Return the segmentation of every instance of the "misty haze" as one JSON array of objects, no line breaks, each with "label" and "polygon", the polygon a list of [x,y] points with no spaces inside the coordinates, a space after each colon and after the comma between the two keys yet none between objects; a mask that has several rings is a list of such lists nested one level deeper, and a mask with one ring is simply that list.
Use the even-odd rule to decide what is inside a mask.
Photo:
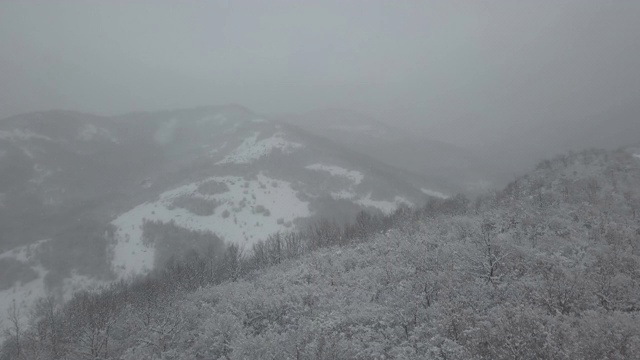
[{"label": "misty haze", "polygon": [[640,359],[640,2],[595,0],[493,1],[116,1],[31,1],[0,2],[0,360],[106,359]]}]

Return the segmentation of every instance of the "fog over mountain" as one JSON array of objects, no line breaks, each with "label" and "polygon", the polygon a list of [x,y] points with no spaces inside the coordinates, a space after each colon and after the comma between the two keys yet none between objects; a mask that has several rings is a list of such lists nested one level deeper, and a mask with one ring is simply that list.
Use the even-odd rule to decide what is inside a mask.
[{"label": "fog over mountain", "polygon": [[434,1],[397,3],[384,1],[262,2],[209,1],[205,2],[141,1],[131,5],[120,2],[3,2],[0,6],[0,117],[36,110],[71,109],[108,115],[133,111],[169,109],[236,102],[264,114],[310,111],[327,108],[345,108],[364,112],[388,124],[425,132],[429,137],[459,145],[495,143],[533,128],[568,122],[599,122],[612,116],[631,117],[640,92],[640,52],[638,44],[640,3],[632,1],[597,1],[565,0],[528,2],[494,1]]},{"label": "fog over mountain", "polygon": [[0,1],[0,359],[186,359],[203,358],[390,359],[627,359],[640,357],[640,97],[640,2],[583,0],[513,1],[502,0],[358,1],[92,1]]}]

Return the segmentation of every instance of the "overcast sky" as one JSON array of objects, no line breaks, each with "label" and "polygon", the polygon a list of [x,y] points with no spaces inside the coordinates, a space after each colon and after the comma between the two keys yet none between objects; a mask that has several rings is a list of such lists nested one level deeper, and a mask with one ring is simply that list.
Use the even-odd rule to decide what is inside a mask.
[{"label": "overcast sky", "polygon": [[640,100],[640,1],[537,0],[523,1],[239,1],[6,1],[0,2],[0,117],[36,110],[62,108],[104,114],[230,103],[242,104],[260,113],[301,112],[330,107],[362,110],[383,120],[404,126],[411,124],[430,131],[433,137],[457,143],[476,142],[508,132],[510,128],[563,120],[579,120],[597,112]]}]

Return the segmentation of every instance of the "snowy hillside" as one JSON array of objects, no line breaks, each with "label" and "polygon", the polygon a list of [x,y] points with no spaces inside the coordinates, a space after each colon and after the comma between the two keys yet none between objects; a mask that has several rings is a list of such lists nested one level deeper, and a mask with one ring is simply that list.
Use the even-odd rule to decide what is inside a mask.
[{"label": "snowy hillside", "polygon": [[[40,315],[38,325],[26,333],[20,349],[29,355],[72,354],[93,351],[96,357],[126,359],[161,358],[186,359],[262,359],[267,358],[350,359],[638,359],[640,354],[640,247],[638,225],[640,210],[640,157],[630,149],[612,152],[592,151],[562,155],[540,163],[536,169],[514,181],[503,190],[471,200],[461,195],[432,201],[421,208],[400,210],[389,216],[361,214],[353,224],[340,228],[328,223],[300,233],[272,237],[255,245],[253,253],[238,253],[238,247],[228,246],[220,257],[197,253],[157,274],[108,288],[98,293],[77,296],[65,307]],[[66,345],[60,350],[49,339],[35,335],[62,328],[58,339]],[[314,163],[311,169],[341,178],[350,173]],[[207,188],[221,196],[227,192],[221,178]],[[5,353],[15,352],[13,336],[6,342]],[[171,195],[197,192],[195,185]]]},{"label": "snowy hillside", "polygon": [[25,307],[44,294],[68,297],[74,289],[99,284],[147,272],[166,259],[167,243],[160,252],[157,243],[148,240],[145,223],[185,230],[186,242],[171,251],[186,253],[191,246],[189,238],[207,234],[249,250],[256,242],[276,233],[303,229],[321,217],[340,222],[352,221],[361,209],[389,214],[400,205],[419,205],[428,197],[420,189],[434,186],[422,179],[345,149],[293,126],[272,121],[238,105],[149,113],[135,113],[109,118],[64,111],[40,112],[13,117],[0,122],[0,223],[1,235],[0,250],[6,258],[33,248],[28,258],[18,256],[7,272],[8,285],[0,294],[0,313],[16,300]]},{"label": "snowy hillside", "polygon": [[[199,182],[186,185],[163,193],[158,201],[142,204],[129,211],[122,214],[112,222],[117,228],[117,242],[114,247],[113,266],[118,275],[141,273],[153,268],[154,248],[143,245],[143,220],[167,222],[173,221],[177,226],[198,231],[209,230],[228,242],[235,242],[248,248],[254,243],[269,234],[287,231],[297,218],[309,216],[308,202],[302,201],[296,196],[297,192],[291,188],[290,183],[259,174],[255,179],[247,181],[241,177],[212,177]],[[210,212],[194,214],[190,209],[189,203],[195,204],[210,203]],[[215,184],[225,190],[211,194],[205,190]]]},{"label": "snowy hillside", "polygon": [[[326,109],[303,114],[282,116],[283,120],[317,135],[331,140],[350,150],[365,154],[385,163],[425,177],[434,191],[446,193],[455,193],[459,192],[478,193],[490,188],[497,174],[486,161],[467,149],[433,139],[429,133],[399,126],[390,126],[391,118],[385,123],[363,113],[341,109]],[[477,184],[488,184],[480,189]]]}]

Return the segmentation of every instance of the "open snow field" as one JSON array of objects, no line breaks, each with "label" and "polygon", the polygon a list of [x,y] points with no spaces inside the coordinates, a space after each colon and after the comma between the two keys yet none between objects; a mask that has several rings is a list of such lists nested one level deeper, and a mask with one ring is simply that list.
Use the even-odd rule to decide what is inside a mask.
[{"label": "open snow field", "polygon": [[421,192],[429,196],[436,197],[436,198],[445,199],[449,198],[449,196],[443,193],[429,189],[421,188]]},{"label": "open snow field", "polygon": [[[20,320],[24,325],[28,322],[31,308],[37,300],[49,295],[44,282],[44,278],[48,272],[44,267],[39,264],[36,256],[38,247],[45,243],[49,239],[45,239],[29,245],[18,247],[0,254],[0,259],[7,258],[11,258],[27,264],[38,274],[37,278],[31,281],[25,283],[19,282],[9,289],[0,291],[0,332],[10,325],[9,311],[12,309],[14,300],[18,309]],[[74,273],[68,278],[64,279],[62,289],[55,293],[66,301],[70,299],[74,292],[81,290],[86,290],[94,288],[98,286],[107,284],[107,282],[94,279]]]},{"label": "open snow field", "polygon": [[[157,202],[142,204],[121,215],[111,223],[117,227],[116,237],[117,242],[113,250],[114,257],[112,265],[118,275],[123,276],[148,271],[153,267],[154,249],[144,245],[142,241],[142,227],[144,219],[165,222],[174,221],[176,225],[187,229],[213,232],[227,242],[237,243],[248,248],[257,241],[264,239],[270,234],[288,229],[296,218],[310,216],[310,211],[307,202],[301,201],[289,182],[276,179],[260,174],[254,179],[246,180],[237,176],[212,177],[202,181],[182,186],[162,194]],[[198,216],[183,208],[170,206],[177,197],[185,196],[213,200],[219,203],[212,215],[206,216]],[[228,191],[213,195],[204,195],[197,191],[199,185],[210,180],[226,184]]]},{"label": "open snow field", "polygon": [[346,178],[352,181],[355,185],[359,185],[362,181],[364,177],[362,173],[358,171],[351,170],[345,169],[341,167],[332,165],[314,164],[305,167],[306,169],[319,171],[323,171],[327,172],[333,176],[342,177]]}]

